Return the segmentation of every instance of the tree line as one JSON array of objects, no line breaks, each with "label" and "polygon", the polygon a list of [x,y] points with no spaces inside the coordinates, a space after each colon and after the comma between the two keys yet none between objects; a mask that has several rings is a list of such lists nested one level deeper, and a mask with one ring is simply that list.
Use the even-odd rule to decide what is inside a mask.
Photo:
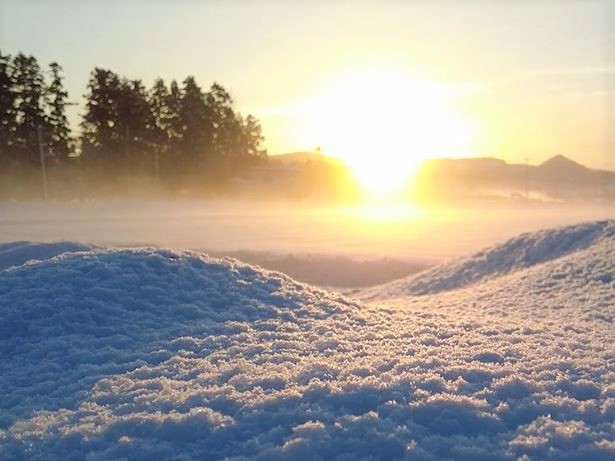
[{"label": "tree line", "polygon": [[233,98],[222,85],[214,82],[206,92],[191,75],[179,83],[173,80],[168,83],[159,77],[149,89],[140,79],[129,79],[110,70],[96,67],[90,74],[85,93],[85,109],[80,122],[78,135],[71,129],[67,116],[67,107],[71,104],[64,86],[63,68],[55,61],[44,70],[35,57],[19,53],[13,56],[0,52],[0,170],[13,171],[38,168],[39,164],[39,135],[47,163],[50,167],[68,165],[82,182],[103,176],[108,179],[151,175],[165,184],[178,185],[225,181],[247,166],[266,158],[267,152],[262,146],[264,139],[259,121],[251,115],[244,117],[235,109]]},{"label": "tree line", "polygon": [[46,77],[36,58],[19,53],[14,57],[3,55],[0,50],[0,162],[5,167],[11,163],[26,164],[38,162],[38,149],[37,128],[42,127],[43,143],[51,157],[58,160],[67,158],[73,148],[73,141],[66,116],[67,94],[63,86],[62,68],[56,63],[51,63]]}]

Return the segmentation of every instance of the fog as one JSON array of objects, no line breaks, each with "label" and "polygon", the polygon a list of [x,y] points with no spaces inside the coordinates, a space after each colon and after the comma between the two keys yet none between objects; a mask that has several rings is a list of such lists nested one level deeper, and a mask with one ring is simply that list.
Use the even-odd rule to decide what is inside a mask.
[{"label": "fog", "polygon": [[0,202],[0,242],[25,240],[46,242],[64,240],[122,246],[162,246],[202,250],[217,256],[229,255],[271,269],[284,271],[301,280],[321,285],[350,288],[381,283],[416,272],[436,263],[468,253],[528,231],[582,221],[615,217],[615,207],[607,205],[593,206],[545,204],[534,204],[526,206],[502,206],[422,209],[405,206],[371,208],[272,203],[233,200],[164,200],[158,201],[111,200],[107,201],[41,202]]}]

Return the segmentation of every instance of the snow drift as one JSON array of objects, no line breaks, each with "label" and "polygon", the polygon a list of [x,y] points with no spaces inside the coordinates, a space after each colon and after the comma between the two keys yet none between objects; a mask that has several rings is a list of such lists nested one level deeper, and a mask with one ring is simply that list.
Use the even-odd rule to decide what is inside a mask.
[{"label": "snow drift", "polygon": [[[611,235],[612,223],[594,223],[522,236],[524,246],[547,249],[541,242],[554,242],[538,259],[509,242],[488,252],[516,252],[527,256],[507,258],[514,264],[505,270],[490,271],[459,288],[427,296],[402,296],[396,301],[363,305],[233,260],[214,260],[197,253],[152,249],[130,250],[102,249],[71,253],[0,272],[0,307],[3,320],[0,333],[0,459],[92,460],[511,460],[611,460],[615,458],[615,336],[612,329],[615,303],[615,238]],[[567,246],[557,236],[576,235]]]},{"label": "snow drift", "polygon": [[364,291],[362,297],[366,298],[373,297],[377,298],[410,295],[421,295],[438,293],[466,286],[521,269],[525,269],[607,241],[613,241],[615,234],[615,221],[607,220],[585,223],[536,232],[523,234],[502,244],[495,245],[468,257],[462,257],[407,278],[389,284]]},{"label": "snow drift", "polygon": [[[171,357],[174,350],[196,338],[209,337],[217,331],[216,325],[231,321],[250,323],[258,319],[287,318],[304,315],[312,308],[314,317],[331,314],[338,308],[334,301],[335,297],[308,288],[280,274],[261,271],[235,261],[210,259],[194,253],[165,250],[107,250],[64,254],[60,257],[5,271],[0,278],[0,303],[3,319],[0,329],[0,349],[8,360],[0,362],[0,382],[7,398],[0,402],[0,408],[10,405],[0,421],[12,421],[11,412],[22,413],[22,404],[54,409],[71,402],[76,393],[83,392],[101,376],[128,370],[150,363],[158,363]],[[43,247],[43,253],[48,254],[51,248]]]},{"label": "snow drift", "polygon": [[16,242],[0,244],[0,270],[22,265],[29,261],[39,261],[49,259],[62,254],[71,252],[86,251],[95,247],[91,245],[72,242],[44,243],[35,243],[22,241]]}]

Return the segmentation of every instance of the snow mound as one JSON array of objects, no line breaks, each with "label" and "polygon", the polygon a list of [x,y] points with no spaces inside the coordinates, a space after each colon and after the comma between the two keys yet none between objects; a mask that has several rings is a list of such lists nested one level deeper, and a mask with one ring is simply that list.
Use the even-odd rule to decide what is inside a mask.
[{"label": "snow mound", "polygon": [[468,257],[462,257],[407,278],[367,290],[357,296],[364,299],[390,298],[408,295],[422,295],[439,293],[471,285],[488,279],[535,266],[599,244],[605,241],[615,241],[615,220],[606,220],[580,224],[523,234],[504,243],[492,246]]},{"label": "snow mound", "polygon": [[[197,346],[211,335],[225,331],[221,324],[230,321],[250,323],[258,319],[285,318],[290,319],[310,313],[313,317],[334,315],[340,308],[339,298],[298,283],[281,274],[260,270],[233,260],[212,259],[196,253],[154,249],[100,249],[87,252],[65,253],[53,259],[9,269],[0,273],[0,355],[0,388],[4,390],[0,403],[0,429],[33,409],[56,409],[74,404],[74,398],[84,392],[102,376],[132,370],[142,365],[159,363],[169,358],[195,336]],[[81,248],[80,244],[66,244],[63,248]]]},{"label": "snow mound", "polygon": [[73,252],[86,251],[93,249],[93,245],[71,242],[41,243],[37,243],[23,241],[0,244],[0,271],[12,267],[21,265],[31,261],[43,261],[65,253]]},{"label": "snow mound", "polygon": [[44,459],[50,461],[156,460],[219,461],[277,460],[534,461],[549,459],[572,461],[615,459],[615,266],[615,242],[606,236],[577,251],[465,287],[428,296],[406,296],[393,303],[361,305],[296,282],[280,274],[268,272],[230,260],[214,260],[196,253],[161,250],[98,250],[63,255],[53,259],[0,272],[0,390],[0,459],[10,461]]}]

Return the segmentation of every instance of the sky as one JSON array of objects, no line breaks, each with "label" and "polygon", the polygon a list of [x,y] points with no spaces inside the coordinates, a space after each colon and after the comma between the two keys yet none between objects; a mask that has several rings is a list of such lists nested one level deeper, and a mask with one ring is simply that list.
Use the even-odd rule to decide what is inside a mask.
[{"label": "sky", "polygon": [[[494,156],[513,162],[539,163],[556,154],[563,154],[590,166],[615,169],[614,141],[608,128],[615,124],[610,108],[615,88],[615,61],[613,29],[615,10],[608,0],[590,1],[392,1],[239,1],[177,1],[172,4],[159,1],[60,1],[3,0],[0,6],[0,48],[4,52],[34,54],[42,64],[57,60],[64,68],[70,98],[80,104],[71,109],[71,121],[77,125],[89,72],[96,66],[109,68],[130,78],[141,78],[149,86],[156,77],[181,80],[193,74],[204,88],[217,80],[230,90],[241,113],[252,113],[261,120],[269,154],[307,150],[345,145],[331,141],[314,120],[330,110],[326,103],[315,107],[309,101],[319,101],[340,85],[357,91],[347,111],[337,111],[338,119],[366,108],[365,113],[394,108],[393,117],[402,119],[411,112],[408,123],[394,125],[408,137],[426,127],[412,123],[417,114],[432,112],[429,98],[417,97],[418,108],[412,102],[426,84],[446,89],[447,104],[470,129],[462,150],[452,143],[443,156]],[[346,84],[357,76],[374,70],[385,75],[403,75],[416,84],[416,90],[396,101],[395,92],[401,87],[393,85],[386,95],[389,105],[374,107],[369,104],[391,82],[385,77],[359,87]],[[444,121],[439,128],[436,121],[428,128],[445,138],[451,134],[451,123]],[[332,116],[322,118],[334,133],[338,122]],[[366,126],[373,125],[373,113]]]}]

